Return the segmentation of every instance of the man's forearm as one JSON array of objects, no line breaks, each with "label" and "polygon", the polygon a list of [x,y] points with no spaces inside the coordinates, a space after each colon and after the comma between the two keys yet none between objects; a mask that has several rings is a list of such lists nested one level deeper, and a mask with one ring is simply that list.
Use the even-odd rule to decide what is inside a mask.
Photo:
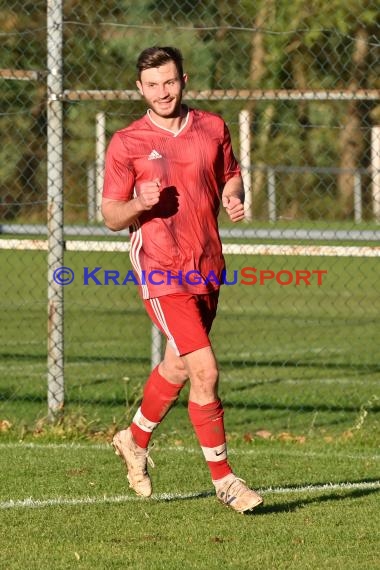
[{"label": "man's forearm", "polygon": [[141,182],[138,189],[138,196],[128,201],[124,201],[112,200],[107,198],[103,198],[102,205],[102,212],[106,226],[113,231],[118,231],[126,228],[135,222],[142,212],[151,210],[159,201],[161,184],[158,178],[154,180]]},{"label": "man's forearm", "polygon": [[119,231],[127,228],[136,221],[136,220],[143,211],[138,199],[135,198],[126,202],[108,199],[104,198],[102,204],[102,213],[105,225],[113,231]]}]

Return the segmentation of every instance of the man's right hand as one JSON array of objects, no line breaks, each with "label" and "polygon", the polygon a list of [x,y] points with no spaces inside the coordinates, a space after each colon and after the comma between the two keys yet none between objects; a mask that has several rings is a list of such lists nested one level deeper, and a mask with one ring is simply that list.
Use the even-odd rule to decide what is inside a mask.
[{"label": "man's right hand", "polygon": [[141,182],[138,187],[139,193],[135,200],[140,203],[139,204],[142,210],[150,210],[155,205],[159,202],[160,196],[160,190],[161,184],[159,178],[152,181]]}]

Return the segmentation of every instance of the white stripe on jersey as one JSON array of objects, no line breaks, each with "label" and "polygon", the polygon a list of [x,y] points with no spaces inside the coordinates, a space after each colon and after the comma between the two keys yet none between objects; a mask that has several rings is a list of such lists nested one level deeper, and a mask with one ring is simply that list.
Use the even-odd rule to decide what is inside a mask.
[{"label": "white stripe on jersey", "polygon": [[141,266],[139,258],[139,253],[141,249],[143,240],[142,239],[142,232],[141,227],[138,221],[137,221],[132,225],[133,231],[131,235],[131,240],[130,257],[132,264],[140,279],[143,298],[145,299],[149,298],[149,292],[147,284],[143,284],[143,275]]}]

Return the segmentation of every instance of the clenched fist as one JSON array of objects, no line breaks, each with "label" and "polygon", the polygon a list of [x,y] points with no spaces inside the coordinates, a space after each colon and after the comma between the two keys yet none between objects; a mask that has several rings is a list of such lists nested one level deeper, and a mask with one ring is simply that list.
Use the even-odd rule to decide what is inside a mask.
[{"label": "clenched fist", "polygon": [[159,179],[154,179],[156,180],[142,182],[139,186],[139,194],[136,199],[140,204],[142,210],[150,210],[155,205],[159,202],[160,196],[160,188],[161,184]]}]

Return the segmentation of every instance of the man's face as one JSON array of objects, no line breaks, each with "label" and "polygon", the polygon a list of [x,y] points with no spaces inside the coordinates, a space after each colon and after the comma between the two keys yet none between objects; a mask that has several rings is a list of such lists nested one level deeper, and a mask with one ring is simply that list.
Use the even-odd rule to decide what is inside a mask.
[{"label": "man's face", "polygon": [[177,69],[174,62],[171,61],[159,67],[143,70],[141,74],[141,81],[137,81],[136,83],[139,90],[146,100],[149,106],[156,115],[163,118],[171,118],[179,116],[183,89],[187,80],[187,76],[179,77]]}]

